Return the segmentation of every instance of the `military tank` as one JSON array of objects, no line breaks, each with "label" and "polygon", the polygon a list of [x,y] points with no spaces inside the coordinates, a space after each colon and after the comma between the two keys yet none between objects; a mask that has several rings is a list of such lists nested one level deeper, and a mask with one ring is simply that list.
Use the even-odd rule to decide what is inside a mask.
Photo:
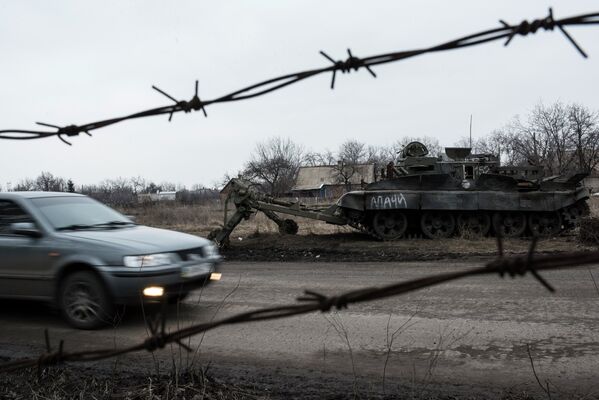
[{"label": "military tank", "polygon": [[[586,172],[567,176],[544,176],[543,168],[531,166],[502,167],[497,156],[490,154],[471,154],[471,148],[446,148],[443,157],[430,157],[426,146],[419,142],[411,142],[403,149],[396,163],[389,163],[381,172],[381,179],[365,186],[361,190],[348,192],[331,205],[310,207],[297,202],[282,201],[257,190],[252,183],[235,177],[227,184],[230,188],[225,205],[225,214],[222,228],[211,233],[210,237],[220,246],[225,246],[230,235],[237,225],[260,211],[277,224],[282,234],[296,234],[299,227],[294,220],[281,218],[278,213],[319,220],[330,224],[351,226],[381,240],[395,240],[411,234],[437,239],[459,234],[466,238],[479,237],[495,234],[504,237],[515,237],[523,235],[550,236],[572,227],[588,212],[589,191],[581,184]],[[235,204],[235,212],[229,218],[227,212],[229,202]]]},{"label": "military tank", "polygon": [[446,238],[457,233],[479,236],[495,234],[505,237],[515,237],[527,234],[546,236],[558,234],[561,230],[574,226],[581,217],[588,212],[589,191],[581,183],[587,173],[580,173],[569,176],[544,176],[542,168],[532,166],[516,167],[501,167],[499,157],[489,154],[471,154],[471,148],[447,148],[444,157],[431,157],[426,146],[418,142],[411,142],[403,149],[396,164],[390,163],[382,172],[383,179],[367,185],[362,190],[345,193],[337,202],[333,215],[347,219],[349,225],[365,231],[382,240],[395,240],[411,232],[420,232],[425,236],[432,239]]}]

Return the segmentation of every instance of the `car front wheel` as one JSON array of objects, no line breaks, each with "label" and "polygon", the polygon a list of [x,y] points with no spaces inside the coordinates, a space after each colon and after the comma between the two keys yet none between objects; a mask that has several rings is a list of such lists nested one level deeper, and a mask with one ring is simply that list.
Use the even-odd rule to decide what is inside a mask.
[{"label": "car front wheel", "polygon": [[112,321],[112,317],[114,313],[114,307],[104,287],[98,277],[91,272],[84,271],[80,271],[68,275],[64,280],[60,288],[60,298],[59,302],[61,311],[67,322],[74,327],[80,329],[95,329],[108,324]]}]

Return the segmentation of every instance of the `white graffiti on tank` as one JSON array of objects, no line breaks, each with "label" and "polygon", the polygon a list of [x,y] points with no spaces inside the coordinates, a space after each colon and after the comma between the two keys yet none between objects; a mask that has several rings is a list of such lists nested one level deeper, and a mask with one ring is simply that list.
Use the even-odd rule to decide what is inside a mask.
[{"label": "white graffiti on tank", "polygon": [[405,197],[400,193],[396,193],[394,194],[373,196],[371,197],[370,206],[371,209],[390,209],[407,208],[407,203]]}]

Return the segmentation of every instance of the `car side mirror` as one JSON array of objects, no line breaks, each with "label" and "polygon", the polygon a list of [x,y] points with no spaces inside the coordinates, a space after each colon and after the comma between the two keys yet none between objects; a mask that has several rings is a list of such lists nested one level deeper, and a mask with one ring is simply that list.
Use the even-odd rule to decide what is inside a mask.
[{"label": "car side mirror", "polygon": [[17,235],[21,235],[30,237],[34,238],[38,238],[42,237],[42,233],[33,223],[29,222],[21,222],[19,223],[12,223],[10,226],[10,232]]}]

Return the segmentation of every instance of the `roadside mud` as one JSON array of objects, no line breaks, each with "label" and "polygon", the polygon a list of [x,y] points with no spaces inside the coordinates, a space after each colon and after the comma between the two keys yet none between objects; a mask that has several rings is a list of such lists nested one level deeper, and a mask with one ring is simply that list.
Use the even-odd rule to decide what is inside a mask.
[{"label": "roadside mud", "polygon": [[[169,399],[176,400],[191,399],[195,400],[256,399],[272,400],[295,399],[427,399],[431,400],[452,399],[478,399],[485,398],[519,400],[532,400],[537,398],[522,390],[501,390],[463,385],[438,385],[430,382],[426,383],[411,382],[407,383],[389,382],[385,392],[366,380],[337,374],[323,374],[317,371],[286,371],[256,368],[250,370],[243,367],[206,367],[192,371],[159,374],[136,371],[135,366],[124,371],[122,366],[114,367],[115,363],[102,363],[84,367],[67,366],[38,370],[29,370],[0,374],[0,398],[13,400],[30,398],[62,400],[71,399]],[[9,360],[0,356],[0,362]]]},{"label": "roadside mud", "polygon": [[[227,260],[244,261],[270,261],[355,262],[382,261],[427,261],[463,258],[475,259],[480,258],[493,258],[497,253],[497,242],[495,238],[486,238],[474,240],[455,238],[434,241],[422,238],[406,239],[389,242],[375,241],[367,235],[359,233],[292,235],[282,235],[274,233],[232,237],[228,246],[223,249],[222,253]],[[536,248],[537,253],[549,254],[570,251],[589,251],[597,249],[592,246],[581,244],[574,235],[565,235],[540,240]],[[504,247],[507,254],[526,254],[531,242],[529,238],[504,239]]]}]

